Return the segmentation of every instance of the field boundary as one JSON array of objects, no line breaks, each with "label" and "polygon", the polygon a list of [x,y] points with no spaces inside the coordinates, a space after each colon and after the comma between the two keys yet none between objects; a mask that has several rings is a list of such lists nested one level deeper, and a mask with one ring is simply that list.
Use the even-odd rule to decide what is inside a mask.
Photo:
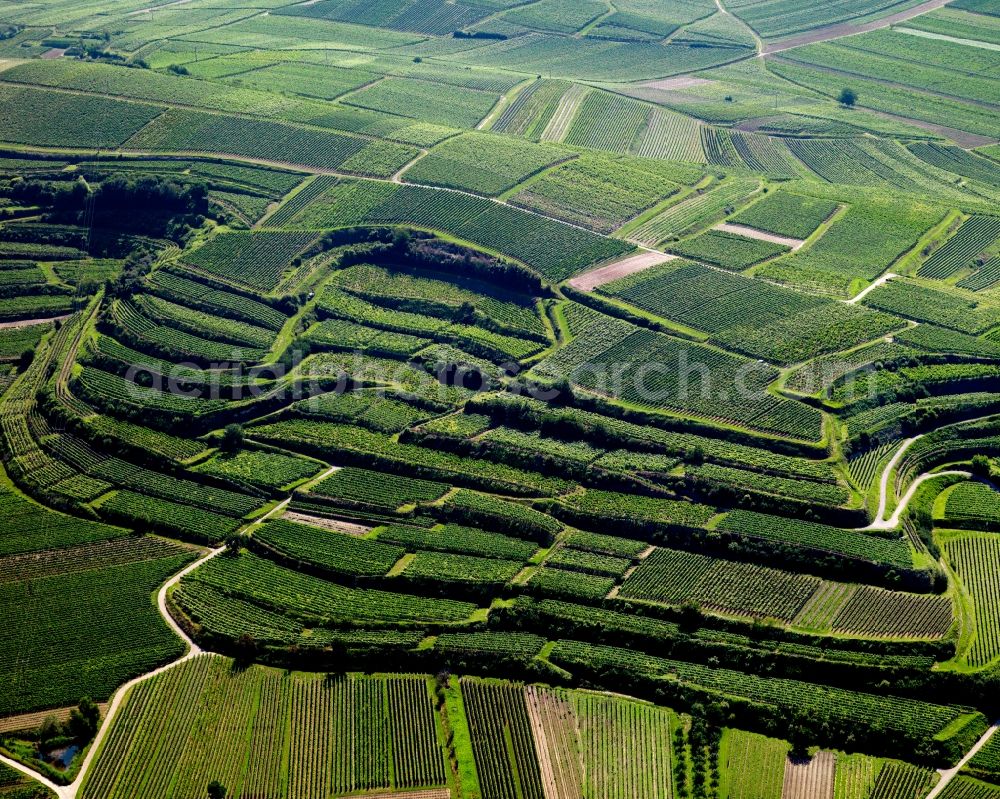
[{"label": "field boundary", "polygon": [[926,2],[881,18],[864,23],[843,22],[814,29],[765,45],[759,55],[764,56],[792,49],[804,45],[838,39],[882,29],[938,9],[946,5],[951,0],[926,0]]}]

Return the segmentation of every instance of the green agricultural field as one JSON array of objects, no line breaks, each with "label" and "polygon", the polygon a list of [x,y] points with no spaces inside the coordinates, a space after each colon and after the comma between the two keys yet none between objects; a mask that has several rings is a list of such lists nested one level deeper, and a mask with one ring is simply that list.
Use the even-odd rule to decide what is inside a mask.
[{"label": "green agricultural field", "polygon": [[786,245],[746,237],[725,231],[711,230],[694,238],[685,240],[670,246],[671,252],[698,261],[734,271],[742,271],[761,262],[777,257],[789,251]]},{"label": "green agricultural field", "polygon": [[5,85],[1,93],[4,109],[4,140],[11,143],[28,145],[72,147],[118,147],[163,112],[163,107],[123,102],[106,98],[57,93],[41,89]]},{"label": "green agricultural field", "polygon": [[442,143],[407,171],[407,179],[417,183],[464,189],[488,195],[497,195],[511,188],[533,174],[539,172],[558,161],[571,157],[572,153],[549,145],[535,145],[511,138],[474,134],[467,134]]},{"label": "green agricultural field", "polygon": [[513,198],[514,203],[606,234],[678,191],[678,184],[697,180],[698,171],[647,159],[616,158],[587,153],[549,172],[530,183]]},{"label": "green agricultural field", "polygon": [[[251,791],[287,790],[295,796],[363,788],[400,789],[445,783],[444,761],[427,681],[417,677],[383,678],[344,677],[339,681],[325,681],[320,675],[282,674],[279,670],[256,667],[243,673],[231,670],[232,662],[206,655],[172,671],[128,694],[126,709],[101,752],[98,764],[84,785],[84,796],[134,796],[136,791],[190,791],[216,776]],[[178,691],[190,698],[182,709],[172,705]],[[365,729],[364,738],[333,732]],[[135,728],[149,728],[141,743],[134,737]],[[398,713],[391,722],[385,712],[392,706]],[[216,754],[209,760],[203,756],[209,744]],[[314,714],[320,702],[326,705],[323,717]],[[260,725],[259,712],[275,723]],[[281,754],[283,750],[291,754],[283,766]],[[234,750],[245,754],[238,758],[229,756]]]},{"label": "green agricultural field", "polygon": [[800,239],[806,239],[821,224],[832,216],[838,209],[837,203],[829,200],[800,196],[785,192],[770,193],[764,198],[733,218],[736,223],[782,236]]},{"label": "green agricultural field", "polygon": [[495,93],[407,78],[388,78],[351,95],[346,102],[362,108],[410,117],[431,123],[459,128],[473,128],[493,107],[500,97]]},{"label": "green agricultural field", "polygon": [[1000,8],[995,0],[957,0],[945,8],[910,0],[677,0],[314,0],[152,4],[49,0],[7,3],[0,18],[0,642],[0,799],[840,799],[923,799],[941,778],[943,799],[997,799],[996,739],[967,759],[995,716],[1000,447]]},{"label": "green agricultural field", "polygon": [[849,293],[853,281],[870,281],[886,270],[902,255],[912,249],[922,235],[942,219],[944,214],[916,203],[894,201],[887,195],[878,195],[878,199],[852,205],[834,220],[829,230],[811,246],[761,269],[757,275],[822,293],[842,295]]},{"label": "green agricultural field", "polygon": [[[72,704],[85,694],[101,700],[109,697],[120,683],[178,656],[184,649],[148,601],[151,590],[192,559],[194,552],[161,542],[123,540],[98,547],[90,546],[40,554],[32,559],[33,573],[11,558],[3,558],[1,592],[11,625],[4,641],[0,681],[5,686],[1,708],[4,715]],[[37,639],[44,618],[45,647],[31,645]],[[42,677],[37,683],[30,675]],[[40,560],[48,566],[40,570]]]}]

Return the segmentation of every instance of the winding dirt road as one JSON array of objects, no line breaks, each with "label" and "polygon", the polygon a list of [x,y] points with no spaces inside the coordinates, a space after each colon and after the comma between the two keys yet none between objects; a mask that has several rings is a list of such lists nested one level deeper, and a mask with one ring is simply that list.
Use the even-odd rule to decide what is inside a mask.
[{"label": "winding dirt road", "polygon": [[923,473],[912,482],[903,496],[897,504],[893,513],[887,519],[885,515],[888,502],[889,483],[891,479],[893,471],[912,444],[924,436],[922,434],[904,440],[883,471],[880,479],[879,496],[879,503],[875,520],[867,526],[858,530],[879,530],[884,531],[896,529],[900,523],[902,515],[921,484],[929,480],[944,476],[972,477],[970,472],[962,470],[950,470],[935,472]]}]

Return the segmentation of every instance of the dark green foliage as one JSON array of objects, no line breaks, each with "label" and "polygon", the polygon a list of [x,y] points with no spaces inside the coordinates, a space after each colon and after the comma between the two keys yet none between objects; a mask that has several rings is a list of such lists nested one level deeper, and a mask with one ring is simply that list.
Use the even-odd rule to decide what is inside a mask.
[{"label": "dark green foliage", "polygon": [[[0,583],[0,603],[5,609],[8,635],[3,642],[0,673],[0,713],[9,714],[72,704],[85,694],[101,699],[108,697],[120,683],[176,657],[184,650],[180,641],[172,634],[150,601],[150,594],[173,573],[193,558],[193,553],[174,548],[173,553],[160,559],[43,577],[29,581]],[[81,732],[92,723],[92,711],[82,711]]]}]

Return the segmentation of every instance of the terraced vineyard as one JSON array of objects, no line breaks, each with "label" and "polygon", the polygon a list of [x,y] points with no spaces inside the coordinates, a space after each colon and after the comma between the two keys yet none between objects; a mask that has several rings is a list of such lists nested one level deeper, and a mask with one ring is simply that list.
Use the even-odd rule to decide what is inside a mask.
[{"label": "terraced vineyard", "polygon": [[996,540],[984,535],[969,534],[951,539],[944,546],[950,562],[972,598],[975,610],[975,623],[972,645],[965,658],[973,665],[984,666],[1000,655],[1000,616],[995,600],[995,572],[991,564],[996,562],[997,553]]},{"label": "terraced vineyard", "polygon": [[771,1],[415,0],[139,4],[54,0],[7,3],[0,24],[0,775],[0,797],[82,799],[924,799],[940,777],[943,799],[996,796],[997,739],[952,773],[997,717],[1000,424],[1000,149],[996,2]]}]

